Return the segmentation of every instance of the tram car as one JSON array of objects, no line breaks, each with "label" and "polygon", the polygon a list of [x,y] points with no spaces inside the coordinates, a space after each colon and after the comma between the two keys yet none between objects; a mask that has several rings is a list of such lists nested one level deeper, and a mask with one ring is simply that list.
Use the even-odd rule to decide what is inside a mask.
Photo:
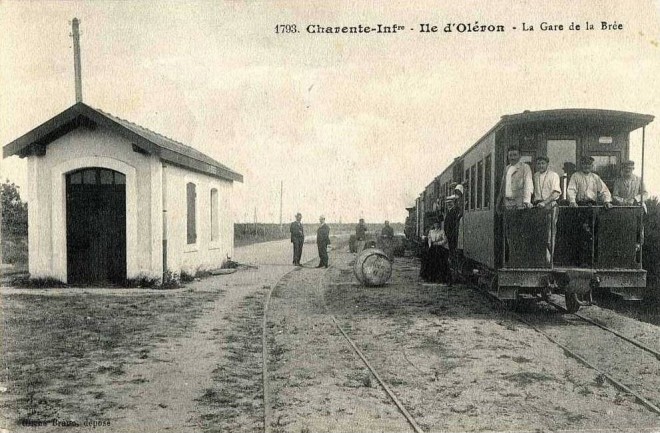
[{"label": "tram car", "polygon": [[[642,128],[642,160],[644,153],[644,128],[653,120],[653,116],[628,112],[593,109],[559,109],[506,115],[428,185],[409,210],[409,218],[416,226],[408,230],[421,239],[437,216],[445,212],[445,198],[453,194],[453,185],[461,183],[465,191],[462,199],[463,213],[459,243],[463,259],[460,270],[463,275],[472,278],[500,299],[513,305],[523,297],[547,298],[551,292],[564,293],[568,311],[575,312],[589,299],[593,290],[608,290],[627,299],[642,299],[646,290],[646,273],[642,265],[643,221],[644,209],[640,206],[616,206],[606,210],[603,206],[569,207],[565,190],[581,156],[592,156],[594,169],[611,191],[621,163],[629,158],[631,132]],[[542,155],[549,157],[549,168],[560,176],[561,193],[557,207],[549,210],[538,208],[502,211],[496,202],[507,163],[507,149],[512,146],[517,147],[522,155],[521,159],[534,169],[535,157]],[[554,248],[549,245],[547,233],[553,223],[547,212],[556,212],[553,228],[555,235]],[[578,240],[574,234],[582,230],[590,230],[590,245],[584,246],[584,237]],[[589,261],[575,251],[584,252],[586,247],[591,256]],[[584,225],[585,218],[593,223]]]}]

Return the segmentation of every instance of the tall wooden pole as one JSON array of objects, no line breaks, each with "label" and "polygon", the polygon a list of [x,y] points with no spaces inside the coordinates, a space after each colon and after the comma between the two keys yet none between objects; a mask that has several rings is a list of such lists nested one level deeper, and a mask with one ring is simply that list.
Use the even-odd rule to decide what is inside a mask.
[{"label": "tall wooden pole", "polygon": [[82,92],[81,69],[80,41],[79,26],[79,20],[75,17],[72,22],[72,33],[74,45],[74,57],[75,79],[75,83],[76,103],[82,102]]}]

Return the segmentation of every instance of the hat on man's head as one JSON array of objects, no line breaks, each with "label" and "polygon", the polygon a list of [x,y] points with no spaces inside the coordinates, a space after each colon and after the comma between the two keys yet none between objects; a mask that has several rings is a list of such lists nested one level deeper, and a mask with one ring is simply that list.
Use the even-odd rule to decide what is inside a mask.
[{"label": "hat on man's head", "polygon": [[464,195],[464,189],[462,185],[460,184],[459,184],[454,188],[454,192],[458,192],[461,194],[459,195]]},{"label": "hat on man's head", "polygon": [[627,160],[621,163],[622,167],[633,167],[634,169],[635,162],[631,160]]},{"label": "hat on man's head", "polygon": [[590,156],[586,155],[580,158],[580,164],[591,164],[594,162],[594,158]]}]

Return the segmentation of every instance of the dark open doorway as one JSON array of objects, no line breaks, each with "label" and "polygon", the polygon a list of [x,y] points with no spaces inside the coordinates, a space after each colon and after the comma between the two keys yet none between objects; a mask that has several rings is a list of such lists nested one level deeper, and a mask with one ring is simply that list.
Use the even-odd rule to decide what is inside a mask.
[{"label": "dark open doorway", "polygon": [[66,174],[67,252],[67,271],[69,284],[94,284],[103,283],[122,284],[126,278],[126,199],[125,174],[104,168],[92,167],[79,170]]}]

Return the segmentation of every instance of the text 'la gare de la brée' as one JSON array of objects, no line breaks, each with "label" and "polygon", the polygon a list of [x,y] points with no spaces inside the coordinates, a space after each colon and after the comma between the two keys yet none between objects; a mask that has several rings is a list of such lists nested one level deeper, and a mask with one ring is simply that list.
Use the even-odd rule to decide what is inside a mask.
[{"label": "text 'la gare de la br\u00e9e'", "polygon": [[[486,24],[476,21],[471,23],[453,22],[437,25],[429,23],[423,23],[416,26],[407,26],[396,24],[387,25],[383,24],[368,25],[358,24],[360,25],[343,26],[316,24],[310,24],[303,27],[306,33],[318,35],[325,34],[389,34],[402,33],[406,31],[415,31],[419,33],[500,33],[508,31],[521,31],[525,32],[538,31],[546,32],[559,31],[573,31],[592,30],[611,31],[624,30],[624,25],[616,21],[591,21],[564,23],[555,23],[543,21],[539,23],[530,23],[524,22],[516,26],[507,26],[500,24]],[[301,33],[300,28],[295,24],[276,24],[274,33]]]}]

